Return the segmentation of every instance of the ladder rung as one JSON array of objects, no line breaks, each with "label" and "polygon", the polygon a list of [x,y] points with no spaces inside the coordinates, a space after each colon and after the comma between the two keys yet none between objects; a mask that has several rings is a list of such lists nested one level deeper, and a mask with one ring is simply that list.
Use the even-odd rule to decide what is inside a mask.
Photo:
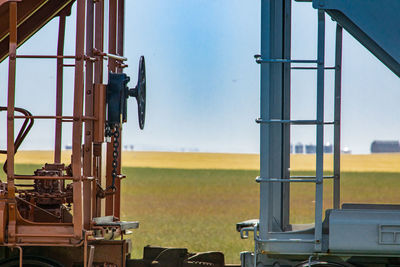
[{"label": "ladder rung", "polygon": [[[300,70],[316,70],[319,68],[317,67],[291,67],[291,69]],[[334,67],[326,67],[323,69],[328,70],[335,70],[338,68]]]},{"label": "ladder rung", "polygon": [[[317,178],[314,176],[290,176],[290,178],[297,179],[304,179],[313,178]],[[335,176],[323,176],[323,179],[331,179],[335,178]]]},{"label": "ladder rung", "polygon": [[326,122],[322,122],[315,120],[273,120],[275,119],[269,120],[264,120],[260,118],[256,118],[256,123],[261,124],[265,123],[266,124],[278,123],[283,124],[302,125],[317,125],[322,124],[326,125],[329,124],[333,124],[336,122],[332,121]]},{"label": "ladder rung", "polygon": [[302,60],[284,59],[264,59],[260,56],[262,55],[255,55],[254,58],[255,58],[257,63],[259,64],[266,63],[301,63],[312,64],[316,64],[320,62],[317,60]]},{"label": "ladder rung", "polygon": [[267,178],[258,176],[256,179],[256,182],[260,183],[267,182],[278,182],[282,183],[299,182],[307,182],[320,183],[316,180],[318,179],[289,179],[271,178]]},{"label": "ladder rung", "polygon": [[[259,183],[264,182],[278,182],[282,183],[301,182],[310,182],[319,183],[321,182],[317,180],[315,176],[290,176],[289,179],[275,178],[267,178],[258,176],[255,181]],[[335,178],[335,176],[323,176],[323,179],[331,179]]]}]

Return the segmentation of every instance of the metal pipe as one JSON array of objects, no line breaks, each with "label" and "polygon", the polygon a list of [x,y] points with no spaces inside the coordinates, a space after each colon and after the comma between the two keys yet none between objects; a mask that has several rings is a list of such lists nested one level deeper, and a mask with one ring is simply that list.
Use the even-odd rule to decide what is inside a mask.
[{"label": "metal pipe", "polygon": [[[316,67],[291,67],[291,69],[298,70],[318,70],[318,68]],[[323,69],[328,70],[336,70],[336,67],[326,67]]]},{"label": "metal pipe", "polygon": [[85,56],[84,55],[80,56],[73,56],[67,55],[69,56],[61,55],[16,55],[15,58],[28,59],[80,59]]},{"label": "metal pipe", "polygon": [[87,236],[87,232],[85,232],[84,239],[84,257],[83,262],[84,260],[84,267],[87,267],[88,265],[88,257],[87,248],[88,244],[86,243],[88,243]]},{"label": "metal pipe", "polygon": [[[127,58],[122,56],[123,54],[118,55],[114,53],[106,53],[99,49],[94,49],[94,55],[97,56],[102,57],[105,59],[111,59],[123,62],[128,60]],[[119,20],[121,20],[121,19],[119,16],[119,12],[118,15],[118,23],[122,23],[123,26],[124,22]],[[122,46],[121,45],[119,40],[118,43],[118,47]],[[118,27],[118,34],[120,34],[120,30]],[[123,21],[125,19],[123,18],[122,18]],[[123,39],[122,37],[122,41],[123,43]],[[120,3],[118,3],[119,4],[120,6]],[[117,7],[120,8],[119,6]]]},{"label": "metal pipe", "polygon": [[275,119],[269,120],[264,120],[260,118],[258,118],[257,120],[256,118],[256,123],[263,124],[261,123],[270,124],[276,123],[283,124],[302,125],[318,125],[320,124],[331,125],[335,124],[335,121],[329,121],[327,122],[315,120],[273,120]]},{"label": "metal pipe", "polygon": [[[24,247],[30,247],[34,246],[43,247],[50,247],[48,246],[57,247],[79,247],[83,245],[83,240],[82,240],[78,242],[80,243],[75,244],[63,243],[46,243],[42,242],[32,243],[27,243],[29,242],[10,244],[12,243],[7,243],[3,244],[4,246],[11,247],[19,246]],[[70,241],[71,240],[67,241],[70,242]]]},{"label": "metal pipe", "polygon": [[342,67],[342,57],[343,35],[343,28],[337,23],[336,32],[336,41],[335,62],[336,66],[335,75],[335,91],[334,118],[335,122],[334,129],[334,168],[334,175],[335,177],[333,187],[333,199],[334,209],[340,209],[340,168],[341,138],[340,133],[341,135],[341,85],[342,73],[341,75]]},{"label": "metal pipe", "polygon": [[16,233],[15,236],[18,237],[43,237],[60,238],[75,238],[75,235],[73,234],[45,234],[41,233],[39,234],[22,234]]},{"label": "metal pipe", "polygon": [[97,118],[92,116],[82,116],[78,117],[70,116],[31,116],[27,115],[29,116],[14,116],[15,119],[64,119],[77,121],[81,121],[89,120],[87,121],[93,120],[97,120]]},{"label": "metal pipe", "polygon": [[15,245],[8,246],[12,248],[17,248],[19,251],[19,267],[23,267],[23,251],[22,247],[14,244]]},{"label": "metal pipe", "polygon": [[284,59],[276,59],[270,58],[264,59],[260,56],[262,55],[255,55],[256,62],[259,64],[266,63],[299,63],[312,64],[316,64],[320,62],[317,60],[302,60]]},{"label": "metal pipe", "polygon": [[265,178],[259,178],[261,179],[256,179],[256,182],[261,183],[266,183],[275,182],[284,183],[301,182],[312,182],[314,183],[319,182],[315,179],[283,179]]},{"label": "metal pipe", "polygon": [[59,177],[55,176],[40,176],[22,175],[16,175],[15,174],[14,179],[19,180],[75,180],[75,178],[74,177],[64,176]]},{"label": "metal pipe", "polygon": [[[95,42],[95,48],[93,48],[93,52],[95,56],[97,51],[102,51],[104,48],[104,0],[99,0],[95,2],[95,30],[94,34],[95,38],[94,44]],[[101,84],[103,81],[103,65],[104,65],[102,60],[97,60],[95,63],[95,67],[94,80],[95,84]],[[97,55],[99,59],[101,57]]]}]

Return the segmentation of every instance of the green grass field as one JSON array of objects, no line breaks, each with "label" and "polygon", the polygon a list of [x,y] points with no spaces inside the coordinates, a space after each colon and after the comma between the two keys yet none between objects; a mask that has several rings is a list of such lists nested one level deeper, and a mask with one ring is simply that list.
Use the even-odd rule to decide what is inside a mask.
[{"label": "green grass field", "polygon": [[[195,169],[185,168],[177,169],[170,168],[132,167],[124,167],[122,172],[128,176],[123,181],[122,206],[122,220],[139,220],[141,225],[130,237],[133,241],[133,258],[141,258],[144,245],[186,247],[193,251],[208,251],[217,250],[225,253],[227,263],[239,263],[239,251],[253,250],[253,240],[241,240],[235,229],[235,223],[249,219],[258,218],[259,196],[259,188],[254,178],[259,174],[257,170]],[[354,172],[348,171],[342,173],[342,202],[365,203],[400,203],[400,196],[397,191],[400,186],[400,173],[389,169],[384,169],[380,172]],[[292,184],[291,189],[291,223],[308,223],[313,222],[314,198],[314,184]],[[42,165],[34,164],[16,164],[16,173],[31,173]],[[324,208],[331,208],[332,202],[332,184],[328,180],[325,184],[325,199]],[[293,174],[311,175],[311,171],[297,171]],[[377,165],[383,166],[384,160]],[[216,159],[222,156],[217,154]]]},{"label": "green grass field", "polygon": [[[149,244],[153,245],[187,247],[192,251],[204,251],[217,250],[225,252],[227,263],[239,263],[239,251],[253,250],[253,240],[241,240],[235,229],[235,223],[249,219],[258,218],[259,196],[258,184],[253,180],[257,175],[257,171],[224,170],[187,170],[140,168],[124,168],[128,178],[124,181],[122,214],[125,219],[137,220],[141,221],[141,227],[133,234],[134,246],[134,257],[141,257],[142,247]],[[363,173],[342,173],[342,190],[343,202],[372,203],[400,203],[400,197],[396,189],[400,187],[400,173]],[[297,184],[292,186],[292,223],[313,223],[314,195],[313,185]],[[332,187],[331,183],[325,183],[325,208],[332,208]],[[310,175],[310,172],[300,172],[296,174]]]}]

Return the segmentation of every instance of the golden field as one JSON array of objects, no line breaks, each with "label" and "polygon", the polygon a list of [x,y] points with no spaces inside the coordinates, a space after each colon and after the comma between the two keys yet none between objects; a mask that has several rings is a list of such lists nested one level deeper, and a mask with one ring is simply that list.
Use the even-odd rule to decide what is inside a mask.
[{"label": "golden field", "polygon": [[[217,153],[195,153],[163,152],[123,152],[122,159],[122,163],[124,167],[138,167],[161,168],[184,169],[220,169],[243,170],[259,170],[259,155],[255,154],[239,154]],[[341,170],[344,172],[400,172],[400,154],[380,154],[350,155],[346,154],[341,156]],[[51,151],[21,151],[16,154],[16,164],[41,164],[52,161],[53,155]],[[291,155],[291,170],[296,171],[307,171],[315,169],[315,155],[297,154]],[[331,155],[326,155],[324,162],[326,171],[332,171],[333,160]],[[70,151],[63,151],[62,156],[63,162],[67,163],[70,162]],[[1,155],[0,160],[4,160],[4,155]]]}]

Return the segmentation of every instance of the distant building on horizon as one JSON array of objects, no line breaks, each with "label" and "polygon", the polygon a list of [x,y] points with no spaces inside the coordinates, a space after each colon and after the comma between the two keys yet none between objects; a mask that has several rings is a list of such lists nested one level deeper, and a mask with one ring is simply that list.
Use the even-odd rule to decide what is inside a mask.
[{"label": "distant building on horizon", "polygon": [[400,142],[398,141],[388,141],[376,140],[372,142],[371,147],[371,153],[400,153]]},{"label": "distant building on horizon", "polygon": [[297,143],[295,146],[295,153],[298,154],[303,154],[304,152],[304,147],[302,143]]},{"label": "distant building on horizon", "polygon": [[309,145],[305,145],[305,153],[308,154],[315,154],[316,152],[316,145],[312,144],[307,144]]}]

